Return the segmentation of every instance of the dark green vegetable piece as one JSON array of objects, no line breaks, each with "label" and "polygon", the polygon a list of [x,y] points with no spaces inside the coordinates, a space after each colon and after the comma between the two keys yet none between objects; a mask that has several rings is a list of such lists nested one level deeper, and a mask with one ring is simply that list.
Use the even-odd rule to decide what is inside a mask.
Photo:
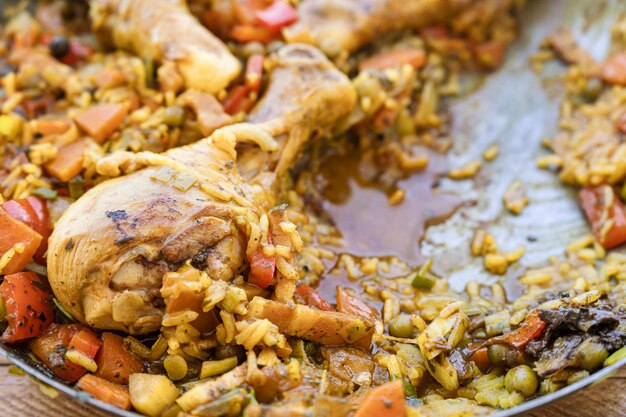
[{"label": "dark green vegetable piece", "polygon": [[56,190],[54,190],[47,188],[43,187],[39,187],[31,191],[31,194],[35,196],[40,197],[44,199],[51,200],[56,198],[58,194]]},{"label": "dark green vegetable piece", "polygon": [[80,175],[76,177],[69,181],[68,186],[68,190],[71,198],[76,199],[77,199],[83,195],[84,191],[84,180]]}]

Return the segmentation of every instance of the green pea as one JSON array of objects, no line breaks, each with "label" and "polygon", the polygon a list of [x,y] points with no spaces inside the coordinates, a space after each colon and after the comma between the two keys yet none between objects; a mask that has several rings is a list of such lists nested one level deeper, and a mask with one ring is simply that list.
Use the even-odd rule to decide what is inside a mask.
[{"label": "green pea", "polygon": [[601,368],[608,355],[608,351],[602,344],[588,340],[582,343],[578,349],[579,367],[585,370],[591,372]]},{"label": "green pea", "polygon": [[508,371],[505,377],[505,385],[508,391],[513,392],[518,392],[527,397],[534,395],[537,390],[539,383],[536,372],[526,365],[520,365]]},{"label": "green pea", "polygon": [[389,325],[389,332],[391,336],[402,338],[411,338],[413,335],[413,326],[412,321],[410,316],[406,314],[400,314],[391,321]]}]

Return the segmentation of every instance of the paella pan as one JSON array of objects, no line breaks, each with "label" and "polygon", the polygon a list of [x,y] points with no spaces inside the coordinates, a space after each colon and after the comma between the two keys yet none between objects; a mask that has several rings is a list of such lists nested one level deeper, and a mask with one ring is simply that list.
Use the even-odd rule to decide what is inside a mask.
[{"label": "paella pan", "polygon": [[19,367],[52,387],[118,415],[180,416],[263,415],[514,415],[542,405],[606,377],[625,362],[626,327],[624,258],[619,248],[626,238],[622,191],[626,168],[624,89],[626,77],[624,5],[619,2],[395,1],[122,1],[7,3],[2,36],[2,211],[2,349]]}]

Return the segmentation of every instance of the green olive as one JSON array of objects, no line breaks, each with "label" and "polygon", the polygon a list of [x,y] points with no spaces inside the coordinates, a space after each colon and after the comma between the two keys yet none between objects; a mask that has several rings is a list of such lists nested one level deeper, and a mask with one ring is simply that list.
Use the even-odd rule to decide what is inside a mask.
[{"label": "green olive", "polygon": [[608,356],[608,351],[602,344],[588,340],[579,345],[578,351],[579,367],[590,372],[597,370],[601,367]]},{"label": "green olive", "polygon": [[526,397],[530,397],[536,393],[539,384],[538,377],[535,371],[526,365],[520,365],[513,368],[508,371],[505,377],[505,387],[511,392],[518,392]]},{"label": "green olive", "polygon": [[402,338],[411,338],[413,335],[413,326],[412,321],[410,316],[406,314],[400,314],[391,321],[389,325],[389,332],[391,336]]},{"label": "green olive", "polygon": [[522,364],[524,361],[524,355],[519,351],[507,345],[501,344],[496,344],[488,346],[488,356],[491,363],[497,366],[506,367],[513,367]]}]

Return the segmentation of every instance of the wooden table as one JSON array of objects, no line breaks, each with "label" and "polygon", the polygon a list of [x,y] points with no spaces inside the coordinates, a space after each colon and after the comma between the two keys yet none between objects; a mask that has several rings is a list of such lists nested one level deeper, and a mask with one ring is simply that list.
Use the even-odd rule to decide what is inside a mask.
[{"label": "wooden table", "polygon": [[[10,363],[4,359],[0,357],[0,417],[110,417],[109,414],[88,406],[81,406],[61,393],[55,400],[50,398],[41,393],[37,384],[26,376],[15,376],[8,373]],[[626,416],[626,368],[622,368],[617,374],[603,382],[574,394],[542,410],[528,415],[528,417],[613,417]]]}]

